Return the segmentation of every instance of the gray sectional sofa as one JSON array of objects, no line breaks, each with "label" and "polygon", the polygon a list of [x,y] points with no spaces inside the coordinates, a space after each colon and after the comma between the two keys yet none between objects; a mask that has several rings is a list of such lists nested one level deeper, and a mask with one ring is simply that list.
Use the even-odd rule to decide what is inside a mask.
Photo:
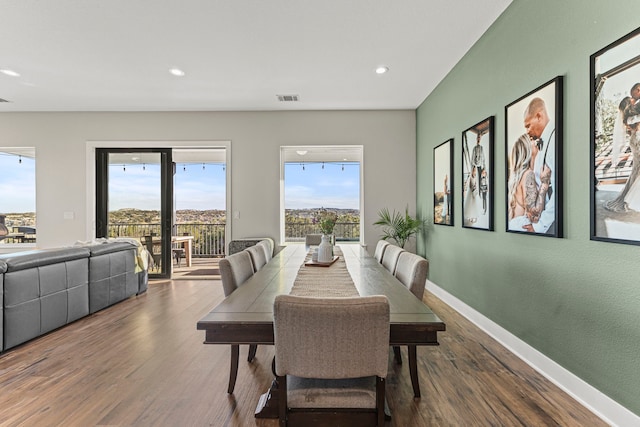
[{"label": "gray sectional sofa", "polygon": [[4,351],[132,296],[147,291],[147,271],[140,268],[138,260],[138,248],[129,242],[108,242],[97,244],[55,249],[37,250],[0,255],[0,330],[2,334],[0,341],[0,349]]}]

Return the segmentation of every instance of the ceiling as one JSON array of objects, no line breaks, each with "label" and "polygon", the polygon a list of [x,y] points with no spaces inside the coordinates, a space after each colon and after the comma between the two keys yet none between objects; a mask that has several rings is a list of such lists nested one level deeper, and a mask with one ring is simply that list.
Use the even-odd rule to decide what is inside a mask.
[{"label": "ceiling", "polygon": [[[118,0],[0,0],[0,69],[9,69],[21,74],[16,77],[0,74],[0,98],[10,102],[0,102],[0,112],[45,111],[235,111],[415,109],[422,102],[512,1],[505,0]],[[299,101],[280,102],[276,95],[299,95]],[[168,72],[173,66],[187,73],[180,78]],[[377,66],[386,66],[390,70],[381,76],[374,72]]]}]

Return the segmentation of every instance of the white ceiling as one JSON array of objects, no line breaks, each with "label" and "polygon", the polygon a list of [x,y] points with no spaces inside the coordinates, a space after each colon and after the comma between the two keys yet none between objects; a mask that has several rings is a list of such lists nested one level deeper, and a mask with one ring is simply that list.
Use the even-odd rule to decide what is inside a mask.
[{"label": "white ceiling", "polygon": [[[0,104],[0,112],[19,111],[190,111],[415,109],[437,85],[512,1],[505,0],[105,0],[0,0],[0,69],[11,69],[21,74],[18,78],[0,74],[0,97],[11,102]],[[278,102],[276,95],[299,95],[300,102]],[[172,66],[186,71],[185,77],[173,77],[168,71]],[[388,74],[378,76],[374,71],[379,64],[389,66]]]}]

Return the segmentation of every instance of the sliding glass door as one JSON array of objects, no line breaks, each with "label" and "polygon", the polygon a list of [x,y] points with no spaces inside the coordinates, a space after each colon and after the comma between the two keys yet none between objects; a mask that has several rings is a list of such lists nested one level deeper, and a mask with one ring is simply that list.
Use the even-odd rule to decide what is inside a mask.
[{"label": "sliding glass door", "polygon": [[112,238],[117,237],[134,239],[141,242],[152,255],[152,264],[149,268],[149,276],[158,278],[169,277],[171,273],[171,235],[173,204],[173,179],[174,167],[171,149],[100,148],[96,150],[96,237]]}]

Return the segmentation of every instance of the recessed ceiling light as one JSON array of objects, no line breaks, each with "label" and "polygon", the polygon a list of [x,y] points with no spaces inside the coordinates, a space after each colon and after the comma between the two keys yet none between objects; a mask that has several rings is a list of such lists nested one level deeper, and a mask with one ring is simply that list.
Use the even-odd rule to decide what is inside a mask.
[{"label": "recessed ceiling light", "polygon": [[383,74],[387,73],[389,70],[390,69],[386,66],[380,66],[376,68],[375,72],[380,75]]},{"label": "recessed ceiling light", "polygon": [[185,75],[185,73],[183,70],[176,68],[172,68],[168,71],[173,75],[176,76],[180,76],[180,77]]},{"label": "recessed ceiling light", "polygon": [[0,69],[0,72],[6,75],[14,77],[18,77],[21,75],[17,72],[9,69]]}]

